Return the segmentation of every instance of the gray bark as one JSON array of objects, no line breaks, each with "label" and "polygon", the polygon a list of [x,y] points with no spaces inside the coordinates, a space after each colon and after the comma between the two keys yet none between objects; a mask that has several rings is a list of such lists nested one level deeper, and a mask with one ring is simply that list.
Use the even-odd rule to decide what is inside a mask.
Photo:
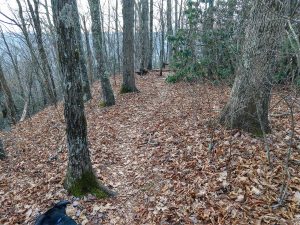
[{"label": "gray bark", "polygon": [[6,157],[6,155],[4,149],[3,143],[1,139],[0,140],[0,160],[4,160]]},{"label": "gray bark", "polygon": [[207,73],[208,77],[212,77],[213,73],[213,59],[211,47],[208,40],[212,38],[213,38],[211,34],[213,30],[214,20],[214,8],[213,10],[214,4],[214,0],[208,0],[208,7],[205,12],[204,17],[203,32],[206,37],[203,42],[204,42],[203,54],[204,56],[208,61],[207,69]]},{"label": "gray bark", "polygon": [[68,155],[69,157],[66,178],[64,184],[65,188],[74,195],[79,196],[89,193],[93,193],[94,189],[99,187],[93,172],[87,140],[87,125],[85,116],[83,99],[82,95],[77,94],[82,92],[81,74],[82,72],[80,58],[80,45],[81,40],[78,35],[78,30],[80,29],[77,5],[76,1],[72,0],[52,0],[53,19],[56,25],[58,37],[58,44],[59,56],[62,72],[65,78],[65,107],[64,112],[66,123],[66,128],[68,148]]},{"label": "gray bark", "polygon": [[87,52],[87,63],[88,75],[90,83],[92,84],[94,80],[94,70],[93,61],[93,57],[91,49],[89,35],[89,31],[87,29],[86,25],[86,21],[84,17],[83,18],[84,32],[85,36],[85,40]]},{"label": "gray bark", "polygon": [[25,94],[23,86],[21,79],[20,70],[18,65],[18,61],[17,56],[14,57],[9,46],[7,42],[4,34],[2,30],[1,31],[1,35],[7,51],[7,53],[11,61],[15,72],[17,77],[21,94],[22,98],[25,99]]},{"label": "gray bark", "polygon": [[[32,61],[34,62],[37,76],[39,76],[38,69],[36,68],[40,68],[42,70],[43,70],[35,54],[34,49],[34,48],[30,39],[29,34],[27,29],[27,25],[24,18],[23,13],[22,4],[21,6],[20,0],[16,0],[18,5],[18,11],[21,22],[21,24],[18,24],[18,25],[22,31],[23,35],[24,35],[25,41],[27,45],[28,46]],[[46,86],[45,90],[46,90],[48,96],[45,100],[46,100],[45,104],[47,104],[48,97],[49,97],[51,103],[55,103],[56,102],[54,94],[50,84],[49,77],[45,75],[44,77],[43,75],[44,80],[40,82],[42,82]],[[41,80],[43,78],[37,78]]]},{"label": "gray bark", "polygon": [[148,66],[148,70],[152,70],[153,66],[153,0],[150,0],[150,24],[149,41],[149,51]]},{"label": "gray bark", "polygon": [[245,41],[244,42],[239,64],[236,73],[236,78],[231,93],[229,101],[223,110],[220,119],[221,123],[230,128],[237,128],[259,135],[269,132],[270,128],[268,118],[268,113],[272,84],[272,77],[276,62],[276,51],[280,45],[285,22],[282,16],[284,15],[284,5],[281,5],[279,1],[257,0],[252,3],[253,4],[250,17],[246,31]]},{"label": "gray bark", "polygon": [[121,63],[120,50],[119,29],[118,8],[118,4],[119,0],[116,0],[115,18],[115,23],[116,33],[116,37],[117,53],[117,62],[119,73],[121,73]]},{"label": "gray bark", "polygon": [[147,68],[149,53],[149,1],[147,0],[141,0],[141,8],[142,6],[141,15],[141,38],[140,36],[141,44],[141,54],[140,69],[141,75],[143,75],[146,68]]},{"label": "gray bark", "polygon": [[175,32],[173,33],[176,33],[178,29],[178,0],[175,0],[174,5],[175,3],[175,13],[174,11],[175,15],[175,29],[174,27]]},{"label": "gray bark", "polygon": [[[167,0],[167,36],[169,37],[173,35],[172,22],[172,5],[171,0]],[[168,53],[168,57],[169,63],[171,62],[172,58],[172,44],[168,39],[167,43],[168,43],[167,47]]]},{"label": "gray bark", "polygon": [[44,47],[42,35],[42,31],[40,22],[39,9],[39,4],[37,0],[33,0],[34,4],[34,9],[29,0],[27,0],[27,1],[29,8],[30,13],[33,21],[35,32],[36,30],[36,40],[37,42],[39,55],[42,62],[42,66],[41,64],[42,69],[45,74],[45,75],[51,84],[51,91],[53,96],[51,98],[52,103],[56,104],[57,102],[57,94],[53,75],[52,70],[49,63],[46,52]]},{"label": "gray bark", "polygon": [[123,82],[121,92],[132,92],[137,91],[136,84],[135,86],[134,67],[134,3],[133,1],[123,0],[123,7],[122,11],[123,15]]},{"label": "gray bark", "polygon": [[164,62],[165,48],[165,29],[164,16],[163,18],[164,14],[164,7],[163,2],[164,0],[161,1],[160,15],[160,19],[161,33],[161,39],[160,56],[160,76],[162,76],[162,70],[164,66]]},{"label": "gray bark", "polygon": [[92,28],[93,44],[95,55],[95,56],[97,63],[97,72],[100,77],[101,84],[102,90],[103,105],[106,106],[111,106],[115,104],[115,100],[113,92],[109,78],[106,72],[104,59],[103,48],[103,39],[100,20],[100,7],[99,0],[88,0],[89,3],[92,21]]},{"label": "gray bark", "polygon": [[7,108],[9,112],[10,118],[11,116],[11,122],[12,120],[13,124],[16,124],[17,120],[17,110],[15,105],[14,100],[8,85],[6,79],[4,75],[4,71],[3,70],[1,62],[0,64],[0,84],[5,95],[6,102]]},{"label": "gray bark", "polygon": [[[81,31],[80,24],[80,20],[78,19],[78,25],[77,24],[75,28],[76,30],[76,34],[79,41],[79,53],[80,65],[81,73],[82,89],[82,93],[84,102],[86,102],[93,98],[92,97],[90,88],[90,84],[89,82],[87,69],[85,56],[83,46],[82,36]],[[77,9],[74,13],[78,14],[77,15],[77,16],[79,19],[79,13],[77,8],[75,9]]]}]

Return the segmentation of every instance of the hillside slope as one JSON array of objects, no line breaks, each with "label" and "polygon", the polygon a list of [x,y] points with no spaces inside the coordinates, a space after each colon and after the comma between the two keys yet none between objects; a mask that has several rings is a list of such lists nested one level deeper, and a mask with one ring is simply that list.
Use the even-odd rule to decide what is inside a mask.
[{"label": "hillside slope", "polygon": [[[38,212],[43,212],[55,202],[62,199],[69,199],[74,202],[67,212],[82,224],[295,224],[300,224],[300,154],[296,144],[293,149],[292,160],[290,164],[290,178],[288,178],[287,199],[283,207],[273,209],[272,205],[276,204],[285,175],[284,163],[289,144],[290,125],[289,116],[283,114],[289,110],[282,102],[278,103],[280,93],[276,92],[274,97],[271,121],[273,133],[267,137],[273,162],[272,169],[268,165],[263,140],[238,131],[226,131],[217,124],[217,116],[227,99],[229,92],[228,88],[201,84],[193,85],[182,83],[172,85],[166,84],[163,77],[159,77],[155,74],[150,74],[144,77],[138,77],[137,83],[140,93],[117,95],[117,105],[109,108],[99,107],[98,84],[94,88],[94,99],[85,105],[88,124],[88,136],[94,169],[99,179],[118,193],[117,197],[103,200],[88,196],[83,199],[75,199],[68,195],[62,186],[67,160],[62,104],[57,109],[50,107],[15,127],[10,133],[2,133],[9,159],[0,162],[0,224],[31,224]],[[296,112],[295,143],[300,143],[300,114]],[[116,94],[121,80],[117,80]]]}]

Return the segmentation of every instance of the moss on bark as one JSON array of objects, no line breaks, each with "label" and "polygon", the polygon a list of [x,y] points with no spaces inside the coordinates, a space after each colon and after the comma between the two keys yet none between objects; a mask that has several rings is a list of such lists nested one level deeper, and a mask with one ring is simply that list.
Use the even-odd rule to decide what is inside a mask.
[{"label": "moss on bark", "polygon": [[120,93],[122,94],[134,92],[138,92],[138,90],[137,89],[133,89],[128,86],[127,86],[123,84],[121,87]]},{"label": "moss on bark", "polygon": [[[81,197],[87,195],[87,194],[91,194],[97,197],[98,198],[103,198],[110,197],[114,195],[113,192],[109,191],[107,188],[100,184],[93,172],[86,172],[82,174],[81,178],[76,180],[72,183],[70,187],[67,187],[67,182],[65,182],[65,187],[69,192],[71,194],[77,197]],[[67,178],[65,179],[68,179],[68,175]]]}]

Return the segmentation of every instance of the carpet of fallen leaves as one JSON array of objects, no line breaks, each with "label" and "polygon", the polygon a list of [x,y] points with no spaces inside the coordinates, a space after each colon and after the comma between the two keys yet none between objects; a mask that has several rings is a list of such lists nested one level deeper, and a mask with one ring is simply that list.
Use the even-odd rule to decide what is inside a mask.
[{"label": "carpet of fallen leaves", "polygon": [[[96,199],[92,196],[87,196],[81,199],[69,196],[62,185],[67,163],[67,151],[66,147],[62,103],[57,108],[49,107],[16,126],[9,132],[0,134],[4,141],[8,158],[0,163],[0,224],[32,224],[38,214],[44,212],[56,202],[62,199],[70,199],[73,204],[66,210],[78,223],[85,224],[300,224],[300,144],[300,119],[299,108],[295,109],[295,132],[292,146],[290,144],[291,124],[287,106],[280,100],[283,90],[275,91],[272,101],[271,117],[272,133],[263,139],[235,130],[226,130],[217,123],[218,114],[226,102],[231,89],[227,87],[204,84],[193,84],[181,83],[173,85],[165,83],[165,78],[153,73],[143,77],[137,77],[137,83],[140,93],[117,95],[117,103],[114,107],[103,108],[99,106],[98,83],[93,87],[94,99],[86,104],[86,112],[88,123],[88,136],[93,165],[99,180],[118,193],[117,197],[108,199]],[[288,177],[285,167],[285,160],[290,145],[292,152]],[[272,207],[277,204],[281,193],[286,194],[284,203],[279,207]],[[272,165],[268,163],[265,149],[266,145],[270,148]],[[121,80],[117,79],[115,94],[119,89]]]}]

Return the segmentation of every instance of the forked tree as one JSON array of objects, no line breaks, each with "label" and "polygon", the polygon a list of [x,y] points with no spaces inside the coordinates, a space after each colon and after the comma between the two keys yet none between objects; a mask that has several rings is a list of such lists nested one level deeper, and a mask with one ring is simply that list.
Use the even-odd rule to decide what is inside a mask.
[{"label": "forked tree", "polygon": [[72,194],[76,196],[81,196],[90,193],[94,194],[98,197],[105,197],[112,194],[109,190],[100,184],[93,171],[87,140],[87,125],[84,110],[83,96],[77,93],[82,93],[80,55],[80,42],[81,40],[77,34],[77,31],[80,27],[77,4],[76,0],[52,0],[52,4],[53,18],[56,26],[57,34],[57,41],[60,65],[65,81],[64,97],[65,105],[64,112],[66,123],[66,127],[68,150],[68,164],[66,177],[64,183],[65,188]]},{"label": "forked tree", "polygon": [[231,93],[229,101],[221,113],[220,122],[230,128],[237,128],[259,135],[270,131],[268,116],[269,107],[272,85],[272,76],[274,72],[276,60],[276,54],[281,42],[285,24],[284,18],[285,4],[275,0],[255,0],[252,4],[252,8],[245,34],[244,44],[242,49],[239,63],[236,72],[236,78]]}]

